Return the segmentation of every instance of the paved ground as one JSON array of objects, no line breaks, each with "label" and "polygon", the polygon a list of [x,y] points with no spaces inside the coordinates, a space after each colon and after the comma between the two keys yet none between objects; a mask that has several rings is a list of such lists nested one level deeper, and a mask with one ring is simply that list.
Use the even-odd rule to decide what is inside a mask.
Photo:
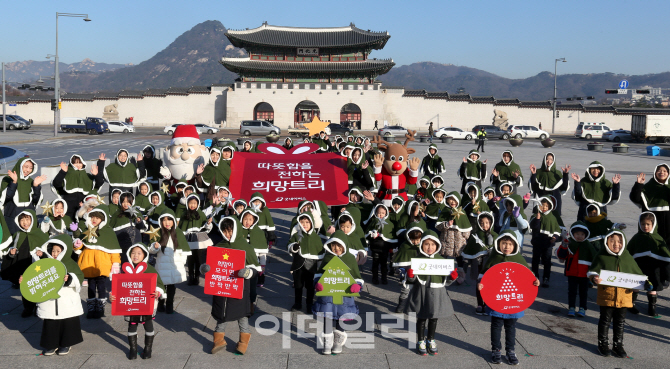
[{"label": "paved ground", "polygon": [[[394,277],[387,286],[365,285],[358,302],[362,317],[361,326],[355,329],[357,343],[352,338],[342,354],[335,356],[322,356],[315,348],[314,321],[310,315],[288,312],[293,301],[289,268],[290,258],[285,250],[289,223],[295,209],[274,211],[279,237],[278,247],[271,249],[266,287],[259,290],[258,310],[250,321],[255,328],[247,356],[233,355],[238,328],[230,324],[227,336],[228,350],[215,355],[208,355],[214,323],[209,314],[211,298],[202,293],[202,287],[180,285],[176,297],[176,313],[172,315],[159,314],[156,321],[158,327],[153,359],[131,362],[126,359],[127,346],[125,335],[127,326],[122,317],[112,317],[108,308],[107,317],[101,320],[81,319],[85,342],[75,347],[67,357],[41,357],[39,343],[42,322],[37,318],[22,319],[20,296],[7,282],[0,282],[0,367],[156,367],[171,368],[228,366],[256,368],[343,368],[377,368],[438,367],[477,368],[488,367],[490,348],[488,317],[475,316],[474,281],[468,279],[466,284],[447,288],[456,312],[454,316],[439,322],[437,338],[441,357],[419,357],[408,347],[409,325],[403,317],[390,315],[396,304],[399,287]],[[567,318],[567,281],[559,264],[555,261],[550,288],[540,289],[538,298],[517,325],[517,350],[523,368],[668,368],[666,355],[670,322],[668,293],[662,292],[659,299],[660,319],[628,315],[624,342],[631,359],[601,358],[596,352],[596,334],[598,315],[594,288],[589,293],[589,308],[586,319]],[[622,200],[610,209],[610,220],[630,224],[627,235],[632,237],[639,211],[627,198],[637,172],[644,171],[649,174],[662,159],[644,156],[644,145],[632,145],[629,155],[586,151],[585,141],[561,137],[553,149],[559,166],[571,164],[574,171],[582,175],[586,166],[593,160],[600,160],[607,168],[607,177],[622,173]],[[101,136],[74,135],[63,139],[10,145],[30,154],[40,165],[56,165],[75,152],[93,160],[101,151],[113,155],[120,146],[135,152],[147,143],[166,145],[168,137],[152,130],[131,135],[118,134]],[[460,185],[455,173],[467,151],[474,147],[472,142],[458,141],[451,145],[437,144],[447,166],[447,188],[457,189]],[[515,157],[527,179],[531,162],[539,166],[546,149],[533,139],[514,149]],[[490,140],[483,155],[489,162],[489,171],[500,158],[500,152],[510,146],[507,142]],[[576,208],[568,193],[564,198],[564,221],[568,224],[575,220]],[[423,156],[428,144],[415,142],[411,144]],[[370,281],[369,265],[362,270],[365,281]],[[643,295],[638,307],[646,312],[646,299]],[[530,246],[526,243],[523,254],[530,260]],[[46,199],[54,199],[51,191],[44,187]]]}]

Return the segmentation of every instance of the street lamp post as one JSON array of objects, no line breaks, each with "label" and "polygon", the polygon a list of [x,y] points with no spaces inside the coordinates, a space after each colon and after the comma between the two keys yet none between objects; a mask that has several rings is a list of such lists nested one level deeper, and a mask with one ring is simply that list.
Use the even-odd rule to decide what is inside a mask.
[{"label": "street lamp post", "polygon": [[54,111],[54,137],[56,137],[58,133],[58,129],[60,124],[60,87],[59,66],[58,43],[58,18],[62,16],[65,17],[76,17],[83,18],[87,22],[92,21],[88,18],[88,14],[64,13],[56,12],[56,51],[54,56],[55,62],[55,78],[54,97],[56,101],[56,108]]},{"label": "street lamp post", "polygon": [[554,134],[555,130],[556,107],[557,93],[557,64],[559,61],[566,62],[568,61],[564,58],[557,58],[559,59],[555,59],[555,71],[554,78],[555,76],[554,85],[554,90],[552,114],[552,132],[550,133]]}]

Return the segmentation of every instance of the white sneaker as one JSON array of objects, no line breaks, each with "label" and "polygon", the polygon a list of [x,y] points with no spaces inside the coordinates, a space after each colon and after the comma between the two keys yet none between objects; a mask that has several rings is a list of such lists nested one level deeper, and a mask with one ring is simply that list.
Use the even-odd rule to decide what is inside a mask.
[{"label": "white sneaker", "polygon": [[334,345],[332,351],[333,354],[338,354],[342,352],[342,350],[347,338],[347,336],[346,332],[342,331],[335,330],[334,333],[335,337],[334,341]]},{"label": "white sneaker", "polygon": [[322,334],[321,341],[323,345],[323,354],[326,355],[330,355],[332,352],[332,350],[334,342],[334,337],[333,333],[329,334]]}]

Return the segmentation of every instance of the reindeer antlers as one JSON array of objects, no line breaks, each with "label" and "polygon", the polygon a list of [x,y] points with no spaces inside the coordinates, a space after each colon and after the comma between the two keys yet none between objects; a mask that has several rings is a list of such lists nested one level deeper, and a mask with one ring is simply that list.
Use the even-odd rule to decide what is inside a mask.
[{"label": "reindeer antlers", "polygon": [[416,130],[413,131],[411,130],[406,131],[409,133],[405,134],[406,140],[404,144],[402,145],[406,148],[408,144],[410,141],[414,141],[414,135],[416,134]]},{"label": "reindeer antlers", "polygon": [[374,135],[372,140],[369,142],[372,144],[377,144],[377,148],[382,151],[384,151],[388,150],[389,146],[387,142],[383,141],[380,136],[376,135]]}]

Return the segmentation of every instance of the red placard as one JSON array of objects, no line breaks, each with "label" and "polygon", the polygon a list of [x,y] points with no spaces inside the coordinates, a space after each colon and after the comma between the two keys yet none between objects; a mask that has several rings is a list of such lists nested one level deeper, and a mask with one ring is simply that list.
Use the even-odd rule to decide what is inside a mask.
[{"label": "red placard", "polygon": [[532,285],[536,278],[530,269],[520,264],[512,262],[506,262],[495,265],[487,270],[480,283],[485,287],[480,291],[484,301],[488,307],[497,312],[505,314],[514,314],[523,311],[532,305],[538,293],[538,287]]},{"label": "red placard", "polygon": [[348,203],[348,175],[346,169],[346,159],[339,154],[329,153],[309,154],[319,148],[317,144],[300,144],[288,151],[279,145],[266,143],[258,146],[263,153],[257,153],[235,152],[231,165],[232,174],[228,185],[234,198],[251,199],[253,193],[258,192],[262,193],[269,208],[290,208],[297,207],[300,201],[318,199],[324,201],[328,206],[337,205],[343,205]]},{"label": "red placard", "polygon": [[122,269],[126,272],[122,274],[115,274],[112,279],[112,294],[116,297],[112,304],[112,316],[119,316],[144,315],[153,315],[155,304],[155,298],[151,295],[156,289],[157,274],[151,273],[143,273],[146,269],[146,263],[139,263],[135,269],[128,263],[124,263]]},{"label": "red placard", "polygon": [[237,277],[237,273],[246,266],[246,251],[211,246],[207,248],[207,263],[210,267],[210,271],[205,276],[205,281],[204,294],[240,299],[243,297],[244,279]]}]

